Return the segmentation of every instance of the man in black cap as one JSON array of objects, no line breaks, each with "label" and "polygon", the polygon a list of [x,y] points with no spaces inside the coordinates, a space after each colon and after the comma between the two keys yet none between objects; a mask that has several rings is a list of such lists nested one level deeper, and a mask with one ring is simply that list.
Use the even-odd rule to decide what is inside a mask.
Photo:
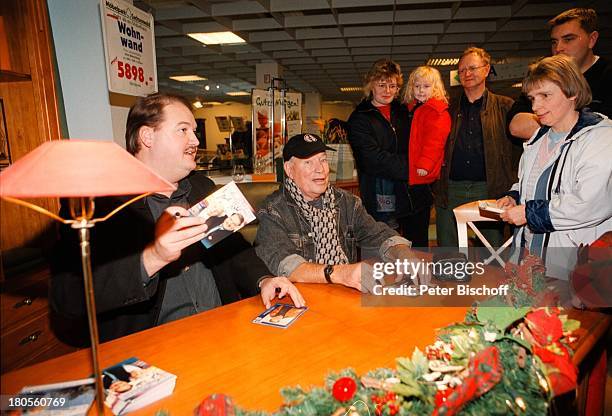
[{"label": "man in black cap", "polygon": [[409,241],[399,235],[384,223],[375,221],[365,210],[360,199],[348,192],[330,185],[326,150],[333,150],[325,145],[318,136],[311,134],[301,134],[293,137],[286,144],[283,151],[285,178],[280,189],[267,197],[257,215],[260,222],[255,243],[257,255],[263,260],[272,272],[287,276],[292,282],[337,283],[364,291],[371,291],[374,282],[370,275],[364,274],[364,270],[371,270],[368,266],[358,260],[357,247],[375,249],[383,261],[413,258]]}]

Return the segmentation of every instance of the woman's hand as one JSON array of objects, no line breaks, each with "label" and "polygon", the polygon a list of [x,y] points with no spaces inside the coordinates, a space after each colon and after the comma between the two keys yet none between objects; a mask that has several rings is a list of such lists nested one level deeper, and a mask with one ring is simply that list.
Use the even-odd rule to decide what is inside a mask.
[{"label": "woman's hand", "polygon": [[426,176],[429,172],[427,170],[423,169],[416,168],[418,169],[416,171],[418,176]]},{"label": "woman's hand", "polygon": [[508,208],[499,215],[502,220],[514,225],[519,226],[526,224],[526,220],[525,205],[519,205]]},{"label": "woman's hand", "polygon": [[515,199],[509,196],[504,196],[496,201],[497,207],[500,208],[509,208],[514,207],[517,205]]}]

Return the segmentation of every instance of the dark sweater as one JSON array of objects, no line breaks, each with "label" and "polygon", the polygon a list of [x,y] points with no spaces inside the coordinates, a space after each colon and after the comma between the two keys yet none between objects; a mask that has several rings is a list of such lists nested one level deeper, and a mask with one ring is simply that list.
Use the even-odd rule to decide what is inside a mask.
[{"label": "dark sweater", "polygon": [[[184,249],[180,258],[164,267],[148,284],[143,285],[141,255],[145,247],[154,239],[155,220],[144,198],[125,208],[107,221],[97,224],[91,231],[91,258],[100,340],[106,341],[155,326],[165,291],[166,279],[176,275],[195,262],[200,262],[213,273],[223,304],[240,298],[257,294],[257,280],[269,272],[252,248],[237,232],[207,251],[199,241]],[[87,338],[87,326],[82,271],[76,231],[64,225],[61,229],[61,239],[54,254],[51,287],[51,304],[54,311],[74,321],[67,334],[58,333],[66,342],[82,345]],[[202,175],[193,175],[188,178],[192,188],[187,198],[191,206],[214,191],[214,182]],[[96,198],[96,216],[102,216],[129,198]]]}]

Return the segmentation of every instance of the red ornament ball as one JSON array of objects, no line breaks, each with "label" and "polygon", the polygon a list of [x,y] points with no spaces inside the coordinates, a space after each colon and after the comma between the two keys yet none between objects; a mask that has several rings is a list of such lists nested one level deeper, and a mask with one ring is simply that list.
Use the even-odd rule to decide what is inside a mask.
[{"label": "red ornament ball", "polygon": [[342,377],[337,379],[333,386],[332,390],[332,394],[335,399],[341,402],[349,401],[354,395],[357,389],[357,385],[354,379],[350,377]]}]

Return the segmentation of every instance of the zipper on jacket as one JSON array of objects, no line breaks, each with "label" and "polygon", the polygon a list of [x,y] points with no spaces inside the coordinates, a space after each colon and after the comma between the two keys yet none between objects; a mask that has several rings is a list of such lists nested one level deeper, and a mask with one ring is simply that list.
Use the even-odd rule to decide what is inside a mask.
[{"label": "zipper on jacket", "polygon": [[[391,122],[391,121],[386,119],[380,111],[374,107],[375,108],[367,109],[367,111],[374,111],[374,112],[379,114],[382,118],[389,126],[393,132],[393,135],[395,139],[395,152],[397,153],[399,150],[399,145],[396,130],[394,126]],[[394,115],[390,112],[390,119]],[[393,109],[390,106],[390,111]]]}]

